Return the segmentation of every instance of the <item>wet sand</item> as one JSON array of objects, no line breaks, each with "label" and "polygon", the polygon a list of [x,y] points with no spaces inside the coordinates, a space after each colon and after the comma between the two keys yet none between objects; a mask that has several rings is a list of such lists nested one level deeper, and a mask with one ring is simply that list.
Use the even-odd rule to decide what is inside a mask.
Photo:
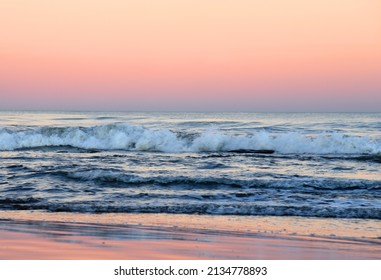
[{"label": "wet sand", "polygon": [[52,260],[63,259],[77,260],[82,259],[130,259],[139,260],[150,259],[154,260],[161,259],[169,260],[176,259],[257,259],[270,260],[275,259],[286,260],[321,259],[381,259],[381,221],[348,219],[322,219],[291,217],[249,217],[227,216],[172,215],[160,214],[89,214],[53,213],[22,211],[0,211],[0,259]]}]

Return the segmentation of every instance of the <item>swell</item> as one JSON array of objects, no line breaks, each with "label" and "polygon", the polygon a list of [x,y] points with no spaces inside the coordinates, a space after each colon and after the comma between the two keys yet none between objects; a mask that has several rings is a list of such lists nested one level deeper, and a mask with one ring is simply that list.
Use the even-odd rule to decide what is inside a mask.
[{"label": "swell", "polygon": [[243,135],[229,134],[229,131],[224,131],[213,129],[208,129],[198,134],[182,131],[173,131],[166,129],[149,129],[142,126],[136,126],[123,123],[116,123],[106,125],[87,127],[49,127],[27,128],[0,128],[0,150],[5,151],[24,149],[40,149],[46,147],[70,147],[89,150],[111,150],[144,151],[176,153],[190,152],[194,153],[205,152],[225,152],[235,150],[274,150],[279,154],[328,154],[381,155],[381,141],[362,136],[351,136],[337,132],[333,132],[312,136],[298,132],[280,132],[276,133],[263,130],[247,132]]}]

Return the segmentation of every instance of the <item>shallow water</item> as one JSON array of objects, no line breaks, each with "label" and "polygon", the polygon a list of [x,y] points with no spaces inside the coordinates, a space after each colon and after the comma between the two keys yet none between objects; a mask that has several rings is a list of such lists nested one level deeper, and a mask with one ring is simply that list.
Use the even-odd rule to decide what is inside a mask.
[{"label": "shallow water", "polygon": [[[0,210],[36,210],[96,213],[169,213],[227,215],[263,215],[381,219],[381,114],[265,114],[243,113],[134,113],[86,112],[66,113],[26,112],[0,112]],[[272,154],[253,153],[253,150],[275,150]]]}]

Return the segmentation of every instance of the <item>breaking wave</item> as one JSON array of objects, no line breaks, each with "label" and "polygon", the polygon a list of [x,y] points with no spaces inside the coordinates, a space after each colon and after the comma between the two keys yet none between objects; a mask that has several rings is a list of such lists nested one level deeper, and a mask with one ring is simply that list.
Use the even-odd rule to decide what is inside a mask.
[{"label": "breaking wave", "polygon": [[312,136],[301,133],[293,132],[273,133],[263,130],[244,135],[232,135],[216,129],[210,129],[198,134],[181,131],[176,132],[165,129],[149,129],[142,126],[138,126],[120,123],[88,127],[42,127],[25,129],[15,128],[17,129],[0,128],[0,150],[7,151],[21,149],[60,146],[69,146],[84,149],[109,150],[150,151],[174,153],[185,152],[222,152],[234,150],[256,149],[265,150],[274,150],[278,153],[285,154],[377,154],[381,154],[381,141],[372,139],[368,137],[350,136],[337,132],[333,132]]}]

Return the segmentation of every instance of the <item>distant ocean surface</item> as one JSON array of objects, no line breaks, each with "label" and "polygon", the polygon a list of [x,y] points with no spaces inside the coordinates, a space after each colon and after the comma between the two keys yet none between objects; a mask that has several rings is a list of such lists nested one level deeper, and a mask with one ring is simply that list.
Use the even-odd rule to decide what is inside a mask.
[{"label": "distant ocean surface", "polygon": [[322,114],[290,113],[184,113],[49,112],[0,112],[0,210],[40,210],[52,212],[111,213],[167,213],[225,215],[259,215],[381,219],[381,114],[355,113]]}]

